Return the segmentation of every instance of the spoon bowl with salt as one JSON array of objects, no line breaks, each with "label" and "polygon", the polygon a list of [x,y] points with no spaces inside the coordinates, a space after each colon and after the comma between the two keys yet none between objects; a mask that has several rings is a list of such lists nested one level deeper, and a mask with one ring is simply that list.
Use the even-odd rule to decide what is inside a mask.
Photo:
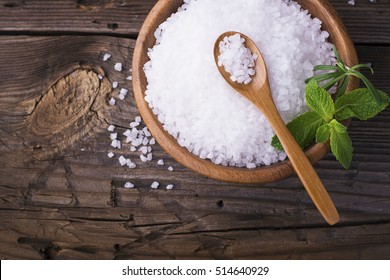
[{"label": "spoon bowl with salt", "polygon": [[[221,34],[217,39],[214,46],[214,58],[221,75],[232,88],[251,102],[259,109],[268,120],[279,139],[294,169],[310,197],[319,211],[327,222],[331,225],[336,224],[339,220],[339,215],[329,195],[312,165],[285,125],[274,103],[269,82],[266,63],[260,51],[254,42],[247,36],[238,32],[231,31]],[[238,82],[234,76],[226,70],[224,65],[221,64],[220,59],[221,53],[220,48],[220,44],[225,39],[238,34],[245,40],[245,46],[256,59],[253,68],[255,72],[252,78],[242,83]]]}]

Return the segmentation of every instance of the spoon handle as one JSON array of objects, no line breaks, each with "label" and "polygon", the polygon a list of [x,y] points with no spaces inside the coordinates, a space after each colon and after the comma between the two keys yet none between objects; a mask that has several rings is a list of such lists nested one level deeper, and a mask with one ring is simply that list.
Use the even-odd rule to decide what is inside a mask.
[{"label": "spoon handle", "polygon": [[319,211],[327,222],[331,225],[336,224],[339,220],[339,215],[329,195],[309,160],[308,159],[287,128],[279,114],[271,96],[271,98],[266,98],[262,99],[261,104],[256,104],[261,110],[270,122],[284,149],[291,163],[307,192]]}]

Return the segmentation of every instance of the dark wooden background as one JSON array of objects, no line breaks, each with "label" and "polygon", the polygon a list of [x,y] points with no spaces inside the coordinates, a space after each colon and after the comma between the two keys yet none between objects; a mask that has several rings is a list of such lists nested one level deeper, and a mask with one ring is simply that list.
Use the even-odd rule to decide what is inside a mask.
[{"label": "dark wooden background", "polygon": [[[110,142],[106,129],[109,124],[114,124],[123,130],[138,113],[132,94],[113,108],[107,105],[107,98],[118,93],[109,86],[116,80],[131,89],[131,83],[125,80],[130,66],[135,41],[142,22],[157,0],[69,0],[63,1],[27,0],[0,0],[0,258],[5,259],[206,259],[210,258],[225,259],[389,259],[390,253],[390,109],[371,120],[364,122],[352,121],[349,131],[354,144],[355,154],[351,168],[345,171],[330,154],[317,164],[316,168],[341,214],[341,222],[333,227],[327,225],[313,206],[297,178],[264,185],[242,185],[222,183],[200,176],[176,163],[156,144],[153,157],[165,159],[166,166],[157,166],[155,162],[140,165],[134,170],[120,167],[116,160],[107,158]],[[331,0],[350,31],[362,63],[371,62],[377,72],[372,81],[378,87],[390,93],[390,0],[381,0],[371,3],[367,0],[356,1],[356,6],[347,5],[347,0]],[[176,185],[174,190],[152,190],[149,185],[155,180]],[[126,70],[120,73],[113,70],[113,64],[122,61]],[[125,181],[135,182],[137,188],[130,190],[122,188]],[[113,55],[107,63],[100,60],[107,51]],[[105,78],[99,83],[97,73],[105,74]],[[168,164],[175,168],[174,172],[166,171]]]}]

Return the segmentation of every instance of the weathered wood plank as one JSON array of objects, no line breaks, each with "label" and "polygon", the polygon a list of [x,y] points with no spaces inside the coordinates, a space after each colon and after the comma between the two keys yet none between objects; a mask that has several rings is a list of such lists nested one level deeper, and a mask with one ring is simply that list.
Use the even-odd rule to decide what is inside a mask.
[{"label": "weathered wood plank", "polygon": [[[340,211],[342,222],[336,227],[326,227],[296,177],[266,185],[237,185],[214,181],[198,175],[174,162],[158,145],[154,145],[154,158],[164,158],[166,166],[157,166],[155,162],[141,165],[137,155],[129,156],[140,165],[134,171],[119,166],[117,159],[109,159],[106,154],[110,146],[109,134],[106,130],[108,124],[115,124],[121,133],[138,113],[131,93],[114,107],[107,105],[107,100],[119,92],[110,88],[112,81],[119,81],[121,87],[131,88],[131,83],[127,80],[134,40],[122,38],[98,36],[46,36],[42,37],[2,36],[0,43],[0,65],[8,67],[0,72],[0,240],[0,258],[105,258],[312,258],[389,258],[390,212],[390,171],[389,134],[390,110],[367,122],[351,121],[350,130],[355,147],[354,161],[350,170],[343,170],[331,155],[318,163],[316,168]],[[390,86],[387,76],[390,60],[388,47],[358,47],[361,61],[373,63],[377,71],[373,82],[389,92]],[[163,184],[175,183],[174,191],[151,190],[150,185],[155,179]],[[130,190],[122,188],[125,181],[133,181],[138,188]],[[115,62],[123,62],[125,70],[119,73],[113,69]],[[113,55],[107,63],[100,60],[106,51]],[[169,164],[175,168],[174,172],[166,171]],[[103,80],[96,78],[99,73],[105,76]],[[126,149],[117,154],[129,155]],[[50,106],[57,106],[59,113]]]},{"label": "weathered wood plank", "polygon": [[[17,0],[0,0],[0,33],[15,32],[22,34],[31,33],[46,33],[51,34],[60,32],[65,33],[81,33],[110,34],[118,36],[136,36],[145,17],[156,2],[156,0],[116,0],[94,1],[77,0],[55,1],[33,0],[29,1]],[[358,1],[355,6],[350,5],[344,0],[331,0],[347,27],[355,43],[390,43],[389,33],[390,29],[390,0],[383,0],[372,3],[368,1]]]},{"label": "weathered wood plank", "polygon": [[79,0],[54,1],[36,0],[28,1],[20,0],[0,0],[0,32],[18,32],[23,33],[27,32],[52,33],[56,32],[81,33],[88,33],[107,34],[129,36],[136,36],[142,24],[143,20],[156,2],[155,0],[130,0],[126,1],[112,0],[97,1]]}]

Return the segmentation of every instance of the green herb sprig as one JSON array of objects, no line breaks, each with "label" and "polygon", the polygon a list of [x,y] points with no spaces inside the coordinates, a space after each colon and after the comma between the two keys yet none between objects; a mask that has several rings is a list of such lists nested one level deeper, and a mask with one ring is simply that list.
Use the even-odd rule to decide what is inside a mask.
[{"label": "green herb sprig", "polygon": [[381,96],[378,91],[369,80],[366,76],[359,72],[358,70],[362,68],[368,68],[374,75],[374,69],[367,64],[358,64],[352,67],[348,67],[343,61],[340,56],[336,48],[333,48],[337,60],[336,65],[318,65],[314,67],[313,71],[333,71],[314,76],[306,80],[306,84],[312,80],[319,82],[317,83],[323,82],[323,88],[328,91],[330,89],[338,83],[338,89],[337,87],[336,97],[339,97],[345,93],[351,76],[354,76],[360,79],[366,86],[369,91],[373,96],[378,104],[379,106],[382,101]]},{"label": "green herb sprig", "polygon": [[[304,148],[315,142],[322,143],[330,142],[331,151],[344,168],[348,169],[352,161],[353,151],[352,142],[348,134],[347,129],[341,122],[351,118],[356,118],[360,120],[366,120],[375,116],[389,105],[390,101],[390,97],[384,92],[376,89],[368,79],[356,70],[363,67],[372,68],[362,64],[351,67],[347,67],[341,59],[336,50],[335,51],[337,61],[336,66],[330,65],[320,65],[315,67],[314,70],[330,70],[335,72],[322,74],[308,79],[305,91],[306,102],[310,109],[309,111],[299,116],[286,125],[287,127],[301,148]],[[345,94],[347,89],[348,82],[351,75],[361,79],[367,88],[360,88]],[[327,91],[339,82],[335,102]],[[284,149],[276,135],[272,140],[272,145],[278,149]],[[327,81],[322,87],[318,83]]]}]

